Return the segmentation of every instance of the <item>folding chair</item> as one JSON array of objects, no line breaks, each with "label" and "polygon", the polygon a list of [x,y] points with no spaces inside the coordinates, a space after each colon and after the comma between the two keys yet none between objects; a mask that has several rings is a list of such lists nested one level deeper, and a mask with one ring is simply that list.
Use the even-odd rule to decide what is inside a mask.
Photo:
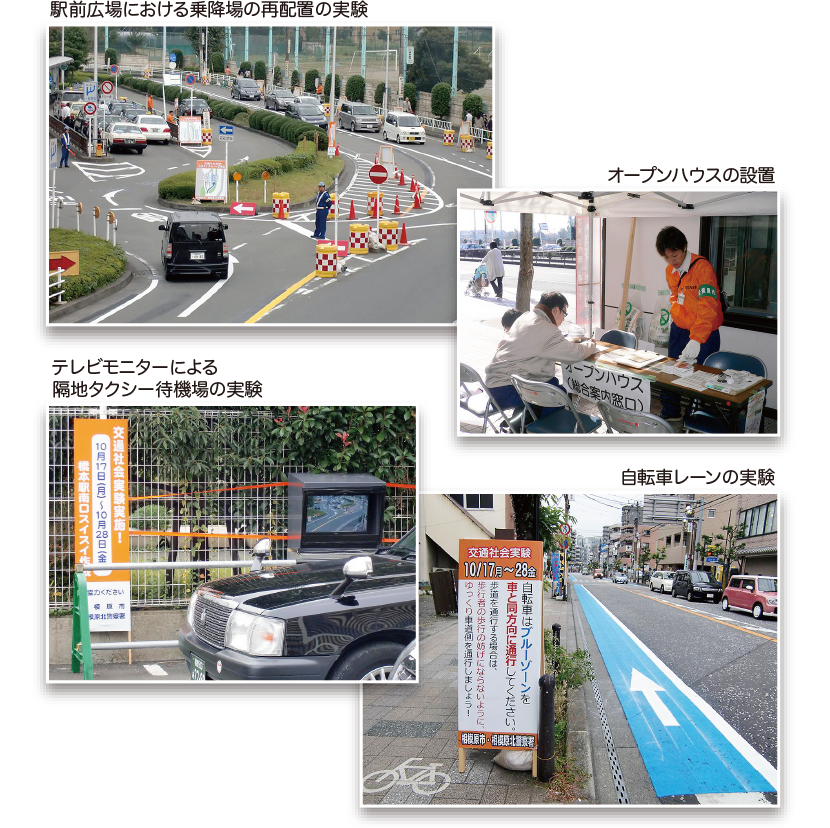
[{"label": "folding chair", "polygon": [[[483,421],[482,433],[486,433],[488,423],[497,434],[501,431],[498,425],[490,419],[498,413],[507,425],[511,433],[519,433],[519,424],[523,419],[523,412],[521,416],[515,416],[515,409],[510,409],[514,414],[508,415],[491,394],[480,375],[471,366],[460,363],[460,386],[468,396],[460,401],[461,407],[473,414]],[[483,389],[484,394],[473,394],[467,383],[477,383]]]},{"label": "folding chair", "polygon": [[618,408],[602,401],[597,401],[597,406],[609,432],[629,434],[660,434],[664,433],[673,434],[676,433],[669,422],[659,416],[648,413],[632,412]]},{"label": "folding chair", "polygon": [[[578,412],[573,405],[566,391],[556,386],[546,383],[529,380],[514,374],[511,380],[517,392],[525,404],[522,422],[522,430],[535,434],[589,433],[595,431],[603,423],[600,418]],[[554,409],[538,419],[533,409],[533,405]],[[527,424],[525,417],[528,412],[534,420]]]},{"label": "folding chair", "polygon": [[638,340],[634,333],[627,331],[612,329],[603,334],[600,340],[602,342],[608,342],[636,350],[638,346]]},{"label": "folding chair", "polygon": [[[732,433],[730,425],[722,411],[712,405],[704,405],[687,413],[684,419],[684,427],[691,432],[709,434],[725,434]],[[720,351],[712,354],[703,362],[705,366],[717,368],[722,371],[729,369],[748,371],[766,379],[766,367],[763,361],[755,356],[725,351]],[[743,433],[746,420],[745,412],[741,412],[738,416],[737,425],[738,433]]]}]

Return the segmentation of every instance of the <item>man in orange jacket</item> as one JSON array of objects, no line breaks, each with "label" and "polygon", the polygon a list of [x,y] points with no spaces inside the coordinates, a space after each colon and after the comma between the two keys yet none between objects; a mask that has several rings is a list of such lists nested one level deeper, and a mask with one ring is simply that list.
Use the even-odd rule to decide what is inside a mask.
[{"label": "man in orange jacket", "polygon": [[[720,339],[719,328],[723,322],[723,314],[717,277],[710,263],[703,257],[689,252],[686,236],[676,227],[666,226],[657,234],[656,247],[659,254],[667,263],[666,278],[670,291],[670,312],[672,318],[668,350],[670,357],[693,363],[703,363],[707,357],[720,350]],[[663,394],[661,398],[663,405],[661,416],[669,420],[678,420],[682,417],[678,398],[675,394]]]}]

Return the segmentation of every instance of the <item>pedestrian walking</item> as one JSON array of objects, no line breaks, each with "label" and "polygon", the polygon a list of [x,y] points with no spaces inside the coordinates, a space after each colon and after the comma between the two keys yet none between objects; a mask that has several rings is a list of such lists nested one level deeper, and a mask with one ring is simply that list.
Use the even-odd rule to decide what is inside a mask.
[{"label": "pedestrian walking", "polygon": [[497,297],[501,298],[503,294],[503,278],[505,274],[501,251],[499,250],[497,241],[494,240],[490,242],[490,249],[482,260],[482,264],[485,264],[487,276],[492,286]]},{"label": "pedestrian walking", "polygon": [[60,143],[61,141],[61,157],[59,167],[69,167],[69,161],[68,163],[69,153],[70,139],[69,126],[65,126],[64,131],[61,136]]},{"label": "pedestrian walking", "polygon": [[326,223],[328,214],[331,207],[331,198],[325,188],[325,183],[321,180],[318,185],[318,193],[316,203],[315,230],[312,238],[320,240],[325,239],[326,233]]},{"label": "pedestrian walking", "polygon": [[60,120],[66,125],[70,125],[71,115],[71,110],[68,104],[64,103],[60,110]]}]

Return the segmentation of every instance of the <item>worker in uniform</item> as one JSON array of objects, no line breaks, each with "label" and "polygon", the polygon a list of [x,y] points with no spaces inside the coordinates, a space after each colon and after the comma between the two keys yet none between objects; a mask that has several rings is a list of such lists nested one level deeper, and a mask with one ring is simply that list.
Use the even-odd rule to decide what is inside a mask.
[{"label": "worker in uniform", "polygon": [[325,239],[326,233],[326,222],[329,211],[331,207],[331,198],[326,190],[324,181],[320,181],[318,185],[318,193],[316,203],[315,230],[311,237],[319,240]]},{"label": "worker in uniform", "polygon": [[[703,364],[707,357],[720,350],[720,336],[719,329],[724,320],[717,277],[709,261],[703,257],[689,252],[686,238],[682,231],[672,226],[666,226],[657,234],[656,245],[658,253],[666,262],[666,278],[670,292],[670,307],[671,321],[668,351],[669,357],[691,363]],[[682,421],[679,399],[675,394],[663,393],[661,397],[663,407],[661,416],[670,421]]]}]

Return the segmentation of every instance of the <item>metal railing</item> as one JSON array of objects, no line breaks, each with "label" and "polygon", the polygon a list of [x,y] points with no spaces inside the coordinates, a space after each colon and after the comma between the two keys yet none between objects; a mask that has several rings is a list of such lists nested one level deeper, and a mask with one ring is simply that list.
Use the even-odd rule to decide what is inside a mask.
[{"label": "metal railing", "polygon": [[[60,267],[54,271],[50,271],[48,275],[48,288],[50,291],[54,288],[60,288],[56,292],[50,292],[48,296],[50,303],[53,299],[57,300],[56,304],[60,304],[64,301],[62,297],[65,291],[63,287],[65,281],[63,278],[64,269]],[[57,279],[53,282],[52,280],[53,276]]]},{"label": "metal railing", "polygon": [[[532,256],[533,266],[575,268],[576,251],[542,251],[534,250]],[[462,259],[480,261],[487,252],[488,247],[474,249],[460,250],[458,256]],[[505,263],[518,264],[520,257],[520,252],[518,248],[501,249],[502,258]]]}]

